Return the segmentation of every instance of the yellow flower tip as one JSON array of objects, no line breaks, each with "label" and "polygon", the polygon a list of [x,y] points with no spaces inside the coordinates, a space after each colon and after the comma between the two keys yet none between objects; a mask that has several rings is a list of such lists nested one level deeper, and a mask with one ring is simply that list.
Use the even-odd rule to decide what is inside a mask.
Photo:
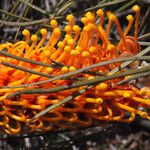
[{"label": "yellow flower tip", "polygon": [[101,104],[103,103],[103,99],[101,98],[96,98],[96,103]]},{"label": "yellow flower tip", "polygon": [[109,76],[114,75],[110,72],[108,72],[107,76]]},{"label": "yellow flower tip", "polygon": [[61,68],[61,72],[63,73],[67,73],[69,70],[67,66],[65,66]]},{"label": "yellow flower tip", "polygon": [[71,71],[75,71],[76,69],[76,67],[72,66],[70,66],[69,69],[70,73]]},{"label": "yellow flower tip", "polygon": [[142,118],[145,118],[149,115],[145,112],[141,112],[140,115]]},{"label": "yellow flower tip", "polygon": [[87,18],[86,17],[82,17],[81,20],[82,23],[86,25],[87,23]]},{"label": "yellow flower tip", "polygon": [[100,91],[104,91],[103,92],[108,90],[108,86],[107,83],[101,82],[103,83],[101,83],[96,86],[96,90]]},{"label": "yellow flower tip", "polygon": [[116,47],[112,44],[109,44],[107,47],[107,51],[110,51],[114,49]]},{"label": "yellow flower tip", "polygon": [[115,20],[116,18],[116,16],[115,15],[111,13],[111,14],[108,15],[110,21],[111,20]]},{"label": "yellow flower tip", "polygon": [[90,25],[89,27],[88,25],[84,27],[83,30],[87,32],[90,31]]},{"label": "yellow flower tip", "polygon": [[49,57],[51,53],[50,52],[49,50],[44,50],[44,52],[45,56]]},{"label": "yellow flower tip", "polygon": [[99,104],[103,103],[103,99],[99,98],[94,99],[96,98],[86,98],[86,100],[85,98],[86,102],[91,103],[95,103]]},{"label": "yellow flower tip", "polygon": [[67,42],[67,44],[71,46],[75,44],[75,41],[73,39],[69,39]]},{"label": "yellow flower tip", "polygon": [[70,15],[67,15],[66,19],[69,23],[73,23],[74,21],[74,16],[72,14],[68,14]]},{"label": "yellow flower tip", "polygon": [[95,98],[86,98],[85,101],[89,103],[95,103]]},{"label": "yellow flower tip", "polygon": [[80,53],[76,50],[71,50],[71,54],[70,52],[71,55],[75,55],[75,56],[79,54]]},{"label": "yellow flower tip", "polygon": [[140,7],[137,5],[133,6],[132,8],[135,12],[139,12],[140,11]]},{"label": "yellow flower tip", "polygon": [[83,51],[82,54],[83,57],[89,57],[90,55],[91,54],[87,51]]},{"label": "yellow flower tip", "polygon": [[85,14],[85,17],[87,17],[93,14],[89,11]]},{"label": "yellow flower tip", "polygon": [[81,51],[83,50],[81,46],[77,45],[75,49],[76,50],[79,52],[83,52]]},{"label": "yellow flower tip", "polygon": [[22,31],[22,34],[25,36],[30,36],[30,34],[29,30],[25,29]]},{"label": "yellow flower tip", "polygon": [[47,35],[47,30],[44,28],[43,27],[40,31],[41,34],[43,35]]},{"label": "yellow flower tip", "polygon": [[65,46],[64,49],[64,51],[69,52],[70,52],[71,48],[70,46]]},{"label": "yellow flower tip", "polygon": [[72,30],[70,25],[66,25],[64,29],[66,33],[67,32],[70,32]]},{"label": "yellow flower tip", "polygon": [[57,28],[58,26],[58,24],[56,20],[51,20],[50,22],[50,26],[53,28]]},{"label": "yellow flower tip", "polygon": [[53,32],[56,36],[60,36],[61,32],[62,31],[58,28],[55,28],[53,31]]},{"label": "yellow flower tip", "polygon": [[75,100],[76,100],[80,101],[82,98],[82,96],[80,95],[76,97],[75,96]]},{"label": "yellow flower tip", "polygon": [[58,47],[59,48],[63,48],[64,47],[64,43],[60,41],[60,43],[59,41],[57,45]]},{"label": "yellow flower tip", "polygon": [[35,42],[39,39],[38,38],[37,35],[32,35],[31,38],[32,41]]},{"label": "yellow flower tip", "polygon": [[104,15],[104,13],[102,9],[99,9],[96,13],[97,15],[102,16]]},{"label": "yellow flower tip", "polygon": [[89,79],[87,80],[91,80],[95,78],[94,76],[91,76],[87,78]]},{"label": "yellow flower tip", "polygon": [[94,25],[90,23],[91,24],[89,24],[82,29],[87,32],[91,31],[94,27]]},{"label": "yellow flower tip", "polygon": [[90,13],[88,14],[87,14],[86,18],[87,16],[87,21],[90,22],[94,22],[95,20],[94,14]]},{"label": "yellow flower tip", "polygon": [[41,97],[42,98],[38,98],[36,102],[39,106],[40,105],[46,104],[47,100]]},{"label": "yellow flower tip", "polygon": [[106,14],[108,17],[113,13],[111,11],[107,11]]},{"label": "yellow flower tip", "polygon": [[124,98],[131,98],[132,96],[133,95],[129,92],[125,92],[123,95]]},{"label": "yellow flower tip", "polygon": [[49,67],[50,68],[46,68],[46,72],[48,73],[52,73],[54,69]]},{"label": "yellow flower tip", "polygon": [[79,26],[78,25],[74,25],[73,27],[73,31],[76,31],[74,32],[80,33],[80,29],[81,30]]},{"label": "yellow flower tip", "polygon": [[67,34],[66,33],[65,38],[67,40],[72,38],[71,35]]},{"label": "yellow flower tip", "polygon": [[91,53],[95,53],[96,51],[96,47],[92,46],[89,48],[89,50]]},{"label": "yellow flower tip", "polygon": [[129,21],[133,20],[133,16],[131,15],[129,15],[125,18]]},{"label": "yellow flower tip", "polygon": [[129,76],[125,76],[124,79],[128,79],[132,77],[132,75],[127,75]]}]

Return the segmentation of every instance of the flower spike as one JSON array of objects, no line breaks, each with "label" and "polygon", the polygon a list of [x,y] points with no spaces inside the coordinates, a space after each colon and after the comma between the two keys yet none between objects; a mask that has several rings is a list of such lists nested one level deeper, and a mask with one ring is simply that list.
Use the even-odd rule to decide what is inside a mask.
[{"label": "flower spike", "polygon": [[[131,69],[127,70],[127,68],[120,70],[115,74],[109,71],[120,67],[122,60],[142,60],[148,56],[143,56],[144,58],[138,57],[137,53],[141,50],[140,46],[137,40],[138,34],[138,22],[140,13],[140,9],[137,5],[132,8],[136,12],[134,37],[128,35],[134,20],[132,15],[127,15],[128,24],[125,30],[122,30],[118,19],[112,12],[106,12],[109,20],[105,30],[104,23],[105,16],[102,9],[98,10],[95,15],[93,12],[87,12],[81,19],[84,28],[81,28],[75,24],[75,17],[71,14],[66,17],[68,24],[64,27],[65,35],[61,35],[61,31],[56,20],[51,20],[50,23],[52,30],[50,37],[47,37],[49,31],[43,28],[40,31],[40,37],[34,34],[30,34],[28,30],[24,29],[22,33],[26,39],[15,43],[10,43],[0,44],[0,88],[0,107],[1,105],[0,114],[1,119],[0,122],[1,132],[9,134],[20,134],[26,132],[36,132],[57,131],[74,128],[94,125],[106,121],[126,122],[127,123],[132,122],[135,118],[138,115],[145,119],[150,119],[150,114],[146,110],[150,108],[150,89],[148,85],[140,89],[125,81],[132,79],[136,79],[137,75],[141,75],[141,72],[150,73],[150,65],[136,69],[139,63],[132,64]],[[121,38],[117,44],[109,40],[109,35],[114,22]],[[98,24],[95,21],[96,15],[101,19]],[[26,124],[28,127],[28,131],[23,130]],[[127,55],[131,57],[127,58],[119,58]]]}]

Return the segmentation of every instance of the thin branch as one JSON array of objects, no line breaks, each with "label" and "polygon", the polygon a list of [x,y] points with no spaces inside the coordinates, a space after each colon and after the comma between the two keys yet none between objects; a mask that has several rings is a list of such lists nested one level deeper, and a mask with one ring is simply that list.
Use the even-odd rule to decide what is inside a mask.
[{"label": "thin branch", "polygon": [[[27,6],[26,7],[26,8],[22,15],[22,17],[26,17],[27,14],[30,8]],[[18,29],[14,38],[14,40],[15,42],[19,34],[21,27],[18,27]],[[33,1],[34,0],[31,0],[31,4]],[[22,20],[21,18],[20,20]],[[29,19],[28,21],[30,21]]]},{"label": "thin branch", "polygon": [[65,98],[59,102],[48,107],[42,111],[38,113],[32,118],[31,118],[27,124],[27,125],[31,123],[34,119],[38,118],[44,115],[52,110],[57,108],[63,104],[69,101],[78,96],[82,94],[93,87],[94,86],[88,86],[88,87],[77,92],[75,92],[69,96]]},{"label": "thin branch", "polygon": [[[41,24],[45,24],[49,22],[52,18],[50,17],[51,18],[47,18],[33,21],[27,22],[17,22],[5,21],[0,19],[0,24],[2,24],[8,26],[18,26],[22,27],[27,26]],[[59,19],[63,17],[64,16],[57,16],[52,19]]]},{"label": "thin branch", "polygon": [[150,71],[144,73],[143,72],[135,75],[127,79],[121,81],[116,84],[118,85],[124,84],[132,80],[139,79],[137,78],[145,77],[150,75]]},{"label": "thin branch", "polygon": [[40,88],[34,89],[17,91],[13,93],[8,95],[7,97],[6,95],[6,99],[7,99],[17,96],[21,94],[46,94],[62,91],[70,89],[79,87],[87,85],[89,86],[92,85],[102,82],[118,78],[123,77],[129,75],[131,75],[143,72],[150,71],[150,65],[147,66],[139,69],[131,69],[127,71],[123,72],[108,76],[97,77],[91,80],[87,80],[81,81],[71,85],[67,86],[68,85],[64,86],[59,86],[54,88],[44,89]]},{"label": "thin branch", "polygon": [[[138,57],[136,56],[132,56],[130,57],[119,58],[115,59],[117,58],[114,59],[102,62],[92,65],[76,70],[62,75],[57,76],[53,78],[46,80],[34,83],[27,84],[23,84],[18,86],[12,86],[12,87],[10,86],[6,88],[17,88],[32,86],[38,85],[54,81],[55,80],[66,78],[80,73],[88,71],[90,69],[94,68],[99,67],[113,63],[121,62],[126,61],[132,60],[129,62],[132,62],[134,60],[150,60],[150,56],[142,56]],[[111,73],[111,70],[110,73],[112,74],[114,73]],[[5,88],[7,87],[3,87]],[[119,71],[119,68],[118,69]]]},{"label": "thin branch", "polygon": [[5,56],[15,59],[25,62],[30,63],[37,65],[41,65],[42,66],[56,68],[54,67],[58,68],[59,68],[59,67],[58,63],[57,65],[53,65],[41,62],[29,59],[17,56],[9,53],[3,50],[0,50],[0,54],[4,56]]},{"label": "thin branch", "polygon": [[[15,3],[11,10],[10,9],[10,13],[13,13],[14,14],[17,9],[17,6],[18,8],[20,4],[19,0],[16,1],[18,2],[15,2]],[[7,21],[9,20],[10,16],[8,16],[4,19]]]},{"label": "thin branch", "polygon": [[65,2],[65,0],[61,0],[57,2],[59,3],[56,4],[56,8],[54,9],[61,7],[59,6]]},{"label": "thin branch", "polygon": [[144,39],[150,37],[150,33],[146,33],[148,34],[145,34],[141,36],[138,37],[138,40]]},{"label": "thin branch", "polygon": [[17,22],[5,21],[0,19],[0,24],[2,24],[8,26],[22,26],[23,27],[24,26],[35,25],[48,22],[49,20],[49,18],[45,19],[42,19],[34,21],[26,22]]},{"label": "thin branch", "polygon": [[[125,62],[118,67],[114,68],[110,73],[110,74],[114,74],[118,72],[119,71],[132,63],[134,61],[128,61],[126,62]],[[136,55],[135,56],[135,57],[139,57],[144,55],[149,52],[150,52],[150,46],[148,47]]]},{"label": "thin branch", "polygon": [[18,19],[20,19],[24,21],[31,21],[29,19],[22,17],[18,16],[14,14],[1,9],[0,8],[0,12],[3,13],[4,13],[12,17],[14,17]]},{"label": "thin branch", "polygon": [[150,42],[140,42],[138,43],[142,46],[150,46]]},{"label": "thin branch", "polygon": [[126,2],[126,0],[113,0],[113,1],[102,4],[91,7],[85,10],[85,11],[89,11],[93,10],[104,7],[110,6],[124,2]]},{"label": "thin branch", "polygon": [[27,1],[23,0],[18,0],[21,2],[35,10],[45,15],[50,16],[47,11],[44,10],[40,8],[39,7],[32,4]]},{"label": "thin branch", "polygon": [[131,0],[133,1],[130,1],[127,3],[121,6],[120,8],[115,11],[115,13],[118,13],[126,9],[136,2],[136,0]]},{"label": "thin branch", "polygon": [[24,71],[29,73],[34,74],[41,76],[48,77],[46,78],[51,78],[54,76],[51,76],[51,75],[40,72],[35,71],[31,69],[30,69],[20,66],[9,63],[5,62],[2,62],[1,64],[6,66],[9,67],[14,68],[18,70]]},{"label": "thin branch", "polygon": [[149,7],[146,12],[142,20],[141,21],[139,28],[139,34],[141,30],[142,31],[141,29],[143,29],[144,25],[146,22],[146,21],[148,18],[150,14],[150,7]]},{"label": "thin branch", "polygon": [[64,12],[73,2],[74,1],[70,0],[68,1],[59,9],[57,11],[55,15],[57,16]]}]

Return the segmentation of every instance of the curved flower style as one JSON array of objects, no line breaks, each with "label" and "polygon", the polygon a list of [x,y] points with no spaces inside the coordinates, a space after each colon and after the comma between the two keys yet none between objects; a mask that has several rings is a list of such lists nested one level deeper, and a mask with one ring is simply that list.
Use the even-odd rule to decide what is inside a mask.
[{"label": "curved flower style", "polygon": [[[45,28],[40,30],[41,35],[40,40],[36,34],[31,36],[29,31],[25,29],[22,33],[25,37],[25,41],[19,41],[13,44],[11,43],[1,44],[0,47],[0,63],[1,72],[0,73],[0,108],[0,124],[1,132],[4,132],[8,134],[16,134],[26,131],[25,124],[29,122],[32,117],[46,108],[61,101],[72,94],[82,90],[87,87],[85,80],[90,82],[98,76],[105,76],[108,72],[116,67],[120,66],[120,63],[109,64],[98,67],[96,67],[86,71],[77,73],[69,77],[57,79],[57,77],[67,73],[74,72],[82,68],[105,61],[126,56],[131,56],[137,54],[141,49],[137,41],[138,31],[138,22],[140,13],[140,9],[137,5],[132,8],[136,12],[135,23],[135,29],[134,36],[129,36],[128,33],[133,24],[134,20],[132,15],[127,15],[128,25],[123,32],[117,18],[113,13],[109,12],[107,14],[109,22],[105,30],[103,24],[105,16],[103,10],[99,9],[96,13],[88,12],[80,19],[84,26],[82,29],[77,25],[75,25],[74,15],[68,15],[67,17],[68,25],[65,26],[65,35],[61,37],[61,31],[56,20],[51,20],[50,24],[53,30],[47,42],[47,35],[48,31]],[[150,100],[144,97],[150,98],[148,97],[149,90],[145,89],[140,90],[129,84],[117,85],[117,82],[121,81],[123,77],[115,79],[111,79],[107,81],[95,84],[89,89],[82,94],[76,96],[70,101],[52,110],[28,124],[28,132],[55,130],[61,130],[79,127],[89,126],[100,123],[102,121],[113,121],[130,122],[135,119],[135,115],[139,115],[144,118],[150,119],[150,115],[146,112],[138,108],[150,108]],[[109,34],[113,23],[116,24],[120,37],[118,44],[113,44],[109,39]],[[56,92],[41,92],[44,90],[56,88],[59,87],[69,87]],[[9,97],[9,95],[19,92],[17,91],[27,91],[14,97]],[[95,20],[96,14],[100,17],[100,21],[96,25]],[[80,84],[80,82],[85,83],[72,89],[71,86],[75,84]],[[51,78],[51,82],[42,82]],[[39,92],[34,92],[35,90],[41,88]]]}]

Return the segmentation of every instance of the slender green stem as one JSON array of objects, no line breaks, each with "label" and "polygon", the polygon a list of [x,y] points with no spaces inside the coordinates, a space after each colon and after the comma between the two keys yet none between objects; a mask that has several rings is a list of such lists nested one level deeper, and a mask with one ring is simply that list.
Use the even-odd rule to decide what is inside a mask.
[{"label": "slender green stem", "polygon": [[2,24],[8,26],[22,26],[23,27],[24,26],[35,25],[47,22],[49,21],[48,17],[47,19],[42,19],[34,21],[26,22],[17,22],[5,21],[0,19],[0,24]]},{"label": "slender green stem", "polygon": [[[54,81],[54,80],[63,79],[77,74],[88,71],[90,69],[94,68],[99,67],[113,63],[121,62],[125,61],[134,60],[150,60],[150,56],[143,56],[141,57],[133,56],[131,57],[127,57],[114,59],[102,62],[92,65],[76,70],[62,75],[57,76],[53,78],[46,80],[34,83],[27,84],[23,84],[18,86],[13,86],[12,87],[10,86],[6,88],[18,88],[32,86],[38,85]],[[111,71],[109,72],[112,74],[114,74]]]},{"label": "slender green stem", "polygon": [[65,98],[61,101],[48,107],[42,111],[38,113],[32,118],[30,120],[27,125],[33,121],[33,120],[42,116],[54,109],[58,108],[58,107],[67,102],[78,96],[82,94],[93,87],[94,86],[88,86],[88,87],[77,92],[75,92],[69,96]]},{"label": "slender green stem", "polygon": [[27,1],[23,0],[18,0],[22,3],[23,3],[29,7],[30,7],[35,10],[45,15],[48,15],[49,16],[47,11],[44,10],[40,8],[39,7],[32,4]]},{"label": "slender green stem", "polygon": [[149,76],[150,75],[150,71],[144,73],[143,72],[135,75],[127,79],[121,81],[116,84],[118,85],[124,84],[132,80],[137,79],[141,77]]},{"label": "slender green stem", "polygon": [[[117,73],[119,71],[132,63],[134,61],[130,60],[132,61],[127,61],[123,63],[118,67],[115,68],[109,73],[113,74]],[[150,52],[150,46],[148,47],[136,55],[135,56],[135,57],[139,57],[144,55],[149,52]]]},{"label": "slender green stem", "polygon": [[[27,14],[30,8],[27,6],[26,7],[26,8],[22,16],[22,17],[26,17]],[[19,27],[14,38],[14,40],[15,42],[17,38],[20,31],[21,27]],[[31,4],[33,1],[34,0],[31,0]],[[20,20],[22,20],[21,18]],[[28,21],[30,21],[29,19]]]},{"label": "slender green stem", "polygon": [[[13,13],[14,14],[17,9],[17,8],[20,4],[20,2],[21,1],[17,0],[17,2],[15,2],[15,3],[11,10],[10,9],[10,13]],[[7,21],[9,20],[10,16],[8,16],[4,19]]]},{"label": "slender green stem", "polygon": [[57,67],[55,68],[59,67],[58,68],[60,67],[59,64],[55,65],[53,65],[41,62],[29,59],[21,57],[14,55],[2,50],[0,50],[0,54],[4,56],[5,56],[15,59],[25,62],[30,63],[37,65],[39,65],[47,67],[53,67],[51,68]]},{"label": "slender green stem", "polygon": [[72,0],[69,0],[59,9],[58,10],[56,13],[56,16],[58,16],[66,10],[73,2]]},{"label": "slender green stem", "polygon": [[138,40],[144,39],[150,37],[150,33],[146,33],[148,34],[145,34],[141,36],[138,37]]},{"label": "slender green stem", "polygon": [[102,4],[91,7],[85,10],[85,11],[89,11],[94,10],[100,8],[114,5],[124,2],[126,2],[126,0],[113,0],[113,1]]},{"label": "slender green stem", "polygon": [[6,100],[8,97],[8,99],[19,95],[22,94],[46,94],[62,91],[70,89],[79,87],[87,85],[92,85],[102,82],[118,78],[123,77],[129,75],[137,74],[138,73],[150,71],[150,65],[147,66],[142,68],[136,69],[131,69],[127,71],[112,75],[108,76],[96,77],[96,78],[91,80],[87,80],[81,81],[71,85],[67,86],[68,85],[64,86],[59,86],[55,88],[44,89],[40,88],[35,89],[25,90],[18,91],[8,95],[7,97],[6,95]]},{"label": "slender green stem", "polygon": [[149,7],[146,12],[144,16],[141,21],[140,25],[139,26],[139,32],[140,30],[142,34],[142,30],[140,29],[144,29],[144,24],[146,24],[146,22],[145,22],[148,18],[150,14],[150,7]]},{"label": "slender green stem", "polygon": [[136,2],[136,0],[132,0],[122,6],[118,9],[114,12],[117,13],[118,13],[126,9],[132,5],[132,4]]},{"label": "slender green stem", "polygon": [[138,43],[142,46],[150,46],[150,42],[140,42]]},{"label": "slender green stem", "polygon": [[20,66],[9,63],[5,62],[2,62],[1,64],[6,66],[9,67],[14,68],[18,70],[24,71],[29,73],[34,74],[41,76],[48,77],[46,78],[51,78],[54,76],[51,76],[51,75],[40,72],[35,71],[31,69],[30,69]]},{"label": "slender green stem", "polygon": [[[50,16],[49,18],[37,20],[28,22],[17,22],[5,21],[0,19],[0,24],[2,24],[8,26],[21,26],[21,27],[33,25],[41,24],[45,24],[49,22],[52,18]],[[64,16],[57,16],[52,19],[59,19],[63,17]]]},{"label": "slender green stem", "polygon": [[65,1],[66,0],[61,0],[56,4],[56,8],[54,9],[61,7],[59,6],[65,2]]},{"label": "slender green stem", "polygon": [[15,14],[8,12],[4,10],[1,10],[0,8],[0,12],[3,13],[4,13],[12,17],[23,20],[24,21],[31,21],[29,19],[15,15]]}]

